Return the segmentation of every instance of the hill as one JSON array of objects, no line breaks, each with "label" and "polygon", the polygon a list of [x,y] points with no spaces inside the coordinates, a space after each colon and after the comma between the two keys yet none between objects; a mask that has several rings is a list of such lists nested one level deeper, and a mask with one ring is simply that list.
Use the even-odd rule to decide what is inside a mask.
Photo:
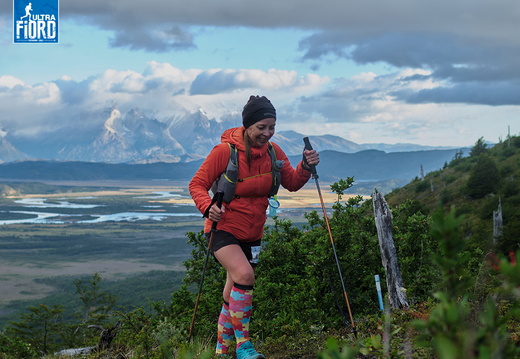
[{"label": "hill", "polygon": [[489,148],[480,140],[476,143],[469,156],[464,158],[456,158],[439,170],[429,173],[422,179],[417,178],[401,188],[395,190],[387,195],[387,200],[390,205],[395,206],[409,199],[413,199],[419,208],[429,213],[442,206],[447,210],[453,205],[456,209],[458,215],[465,215],[463,230],[465,236],[477,241],[491,241],[493,237],[494,224],[494,213],[502,212],[503,220],[503,227],[500,234],[496,234],[498,247],[505,252],[518,247],[520,241],[517,234],[520,228],[520,137],[513,137],[509,141],[503,142]]},{"label": "hill", "polygon": [[[323,181],[331,183],[340,179],[353,176],[361,187],[365,183],[369,193],[374,186],[382,190],[390,190],[406,183],[421,174],[421,167],[424,173],[440,169],[447,162],[451,161],[460,150],[448,149],[450,150],[437,150],[387,153],[382,151],[372,150],[361,151],[356,153],[345,153],[334,151],[320,151],[321,162],[318,168],[320,177]],[[142,164],[114,163],[82,162],[76,161],[25,161],[0,164],[0,178],[7,180],[43,180],[66,181],[111,180],[155,180],[168,179],[178,181],[190,181],[203,160],[190,162],[170,163],[161,162]],[[294,167],[301,159],[301,155],[288,157]]]}]

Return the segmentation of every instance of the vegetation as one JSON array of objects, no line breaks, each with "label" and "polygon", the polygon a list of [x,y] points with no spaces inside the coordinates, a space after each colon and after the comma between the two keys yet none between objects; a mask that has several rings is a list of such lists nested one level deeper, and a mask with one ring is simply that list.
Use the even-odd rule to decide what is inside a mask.
[{"label": "vegetation", "polygon": [[[520,138],[516,137],[488,149],[480,139],[468,158],[457,156],[443,168],[392,192],[385,197],[392,208],[394,239],[410,309],[390,308],[387,302],[383,313],[379,309],[374,280],[375,273],[384,278],[371,201],[356,197],[343,201],[343,195],[352,189],[353,177],[338,181],[330,187],[339,196],[329,217],[355,323],[350,322],[322,214],[315,212],[306,214],[307,224],[297,228],[289,220],[278,219],[267,229],[255,287],[255,305],[251,331],[258,350],[270,358],[511,358],[520,356],[520,267],[516,264],[520,259],[518,232],[520,228]],[[187,336],[206,252],[206,241],[202,232],[187,232],[187,238],[193,249],[190,258],[184,262],[187,271],[183,283],[169,299],[130,309],[115,307],[113,295],[103,287],[100,276],[75,281],[75,295],[81,300],[77,317],[63,317],[63,307],[44,304],[31,307],[0,336],[0,358],[41,357],[66,347],[95,346],[100,334],[88,327],[93,323],[108,328],[122,322],[122,328],[111,347],[92,353],[91,358],[211,358],[215,339],[216,318],[221,304],[221,288],[226,275],[212,258],[207,268],[193,338]],[[493,233],[493,213],[501,204],[504,227],[500,233]]]}]

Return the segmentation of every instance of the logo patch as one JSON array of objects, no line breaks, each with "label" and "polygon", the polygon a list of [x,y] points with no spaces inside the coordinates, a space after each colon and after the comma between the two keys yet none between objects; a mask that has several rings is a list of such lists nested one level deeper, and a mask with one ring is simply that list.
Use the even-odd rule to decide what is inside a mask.
[{"label": "logo patch", "polygon": [[58,43],[58,32],[59,0],[13,0],[14,43]]}]

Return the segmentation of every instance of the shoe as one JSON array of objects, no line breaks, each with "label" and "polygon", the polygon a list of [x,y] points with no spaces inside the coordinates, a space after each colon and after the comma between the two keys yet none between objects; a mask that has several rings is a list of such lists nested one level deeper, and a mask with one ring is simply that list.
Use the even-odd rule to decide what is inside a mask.
[{"label": "shoe", "polygon": [[220,354],[216,355],[216,358],[219,359],[231,359],[232,357],[230,355],[226,354]]},{"label": "shoe", "polygon": [[236,351],[237,359],[260,359],[265,358],[264,355],[257,353],[250,341],[248,341],[240,345],[240,346]]}]

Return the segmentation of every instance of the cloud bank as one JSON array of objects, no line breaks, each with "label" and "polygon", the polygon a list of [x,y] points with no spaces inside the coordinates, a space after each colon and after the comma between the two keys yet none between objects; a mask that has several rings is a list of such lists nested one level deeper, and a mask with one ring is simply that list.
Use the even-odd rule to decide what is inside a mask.
[{"label": "cloud bank", "polygon": [[[363,73],[353,77],[331,79],[315,74],[302,74],[286,69],[271,70],[202,68],[182,71],[167,63],[150,62],[143,72],[109,70],[80,82],[65,78],[31,86],[7,74],[0,76],[0,101],[4,114],[0,121],[6,130],[27,134],[60,126],[64,118],[76,116],[86,110],[105,106],[107,102],[116,102],[123,109],[138,106],[147,109],[163,120],[184,111],[191,112],[203,107],[209,115],[217,118],[233,111],[238,112],[251,93],[262,93],[273,99],[289,124],[309,133],[322,131],[365,140],[380,126],[389,131],[386,138],[391,141],[392,132],[403,136],[409,133],[433,141],[442,128],[460,134],[476,124],[480,114],[495,111],[491,116],[503,116],[506,121],[513,119],[520,103],[520,38],[518,34],[520,2],[516,0],[451,1],[379,0],[348,2],[337,0],[312,1],[302,0],[247,2],[236,0],[209,1],[151,0],[145,2],[134,0],[118,1],[93,0],[89,1],[61,1],[60,16],[107,31],[109,46],[137,52],[162,53],[197,50],[197,40],[201,29],[218,28],[295,29],[304,33],[297,44],[287,44],[298,48],[299,60],[318,70],[323,62],[345,59],[361,65],[383,64],[390,70],[385,74]],[[0,9],[2,20],[12,15],[9,2],[1,2]],[[479,130],[485,132],[488,124],[479,119]],[[350,125],[339,133],[335,126],[346,123]],[[23,111],[23,123],[17,120]],[[480,136],[472,131],[468,136]]]},{"label": "cloud bank", "polygon": [[[167,63],[158,63],[153,61],[148,63],[144,72],[107,70],[103,73],[80,82],[65,77],[54,81],[35,85],[28,85],[11,76],[0,76],[0,106],[3,110],[1,125],[12,136],[30,137],[50,134],[67,126],[101,126],[106,119],[102,110],[117,104],[122,114],[139,107],[148,117],[167,123],[186,114],[202,110],[211,118],[219,120],[225,117],[238,114],[251,94],[267,95],[272,101],[278,112],[277,130],[294,130],[304,134],[321,134],[330,133],[361,142],[379,142],[395,143],[397,138],[419,138],[426,143],[430,140],[439,143],[450,140],[449,136],[440,134],[447,130],[456,134],[466,128],[467,109],[463,110],[456,105],[440,107],[420,99],[424,92],[432,94],[445,85],[433,79],[429,71],[409,69],[382,76],[371,73],[364,73],[348,79],[333,79],[317,75],[300,75],[293,71],[271,70],[264,72],[257,70],[227,70],[219,69],[203,70],[197,69],[181,70]],[[483,134],[472,134],[472,143]],[[99,113],[103,115],[93,116],[87,113]]]},{"label": "cloud bank", "polygon": [[[299,0],[248,2],[233,0],[212,1],[204,0],[194,2],[154,0],[144,2],[135,0],[117,1],[92,0],[61,2],[61,16],[85,21],[111,33],[110,46],[152,52],[183,51],[196,49],[197,29],[204,27],[238,27],[299,29],[313,32],[298,43],[302,60],[311,64],[316,70],[324,59],[346,58],[360,64],[384,63],[400,69],[410,68],[428,70],[432,79],[449,81],[450,85],[408,96],[401,94],[403,100],[412,103],[461,103],[495,105],[519,105],[520,89],[520,68],[517,64],[520,53],[520,38],[517,34],[520,15],[520,3],[516,0],[504,0],[499,3],[490,0],[455,2],[447,0],[424,2],[409,0],[348,2],[336,0],[315,1]],[[193,84],[193,92],[208,94],[227,86],[235,86],[238,80],[219,72],[218,76],[206,73],[200,76],[212,76],[214,87],[200,88],[201,79]]]}]

